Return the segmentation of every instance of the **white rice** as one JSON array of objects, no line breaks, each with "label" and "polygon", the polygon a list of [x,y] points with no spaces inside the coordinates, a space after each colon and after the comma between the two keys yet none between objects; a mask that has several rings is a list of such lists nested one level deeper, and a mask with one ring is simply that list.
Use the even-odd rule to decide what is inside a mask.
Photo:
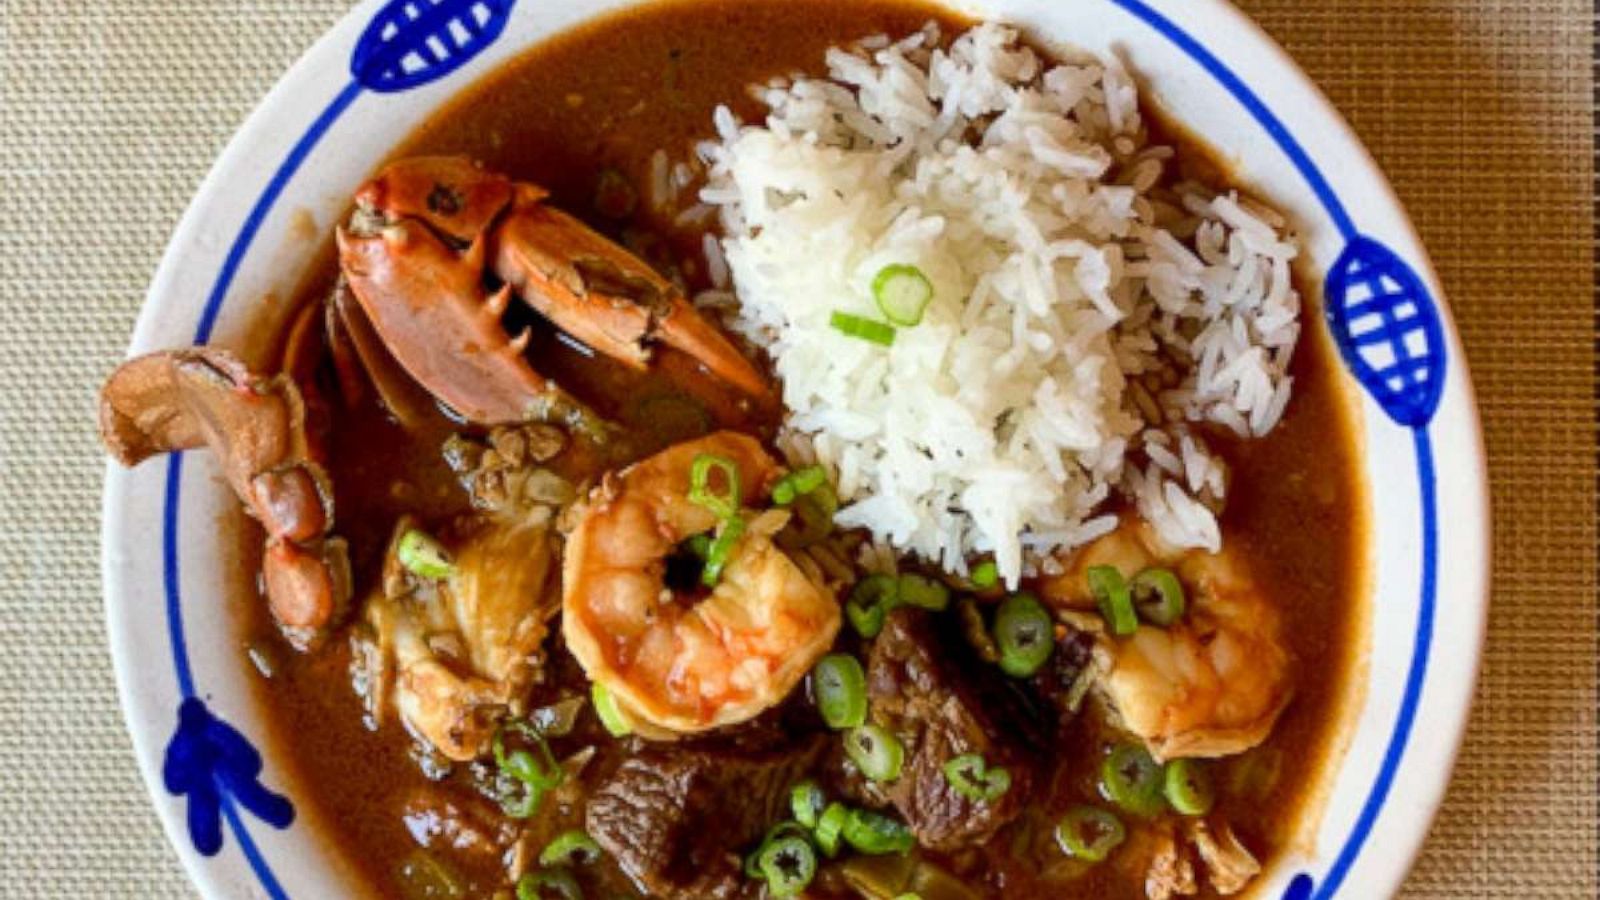
[{"label": "white rice", "polygon": [[[829,79],[778,81],[751,89],[771,110],[763,125],[740,125],[726,108],[715,114],[720,139],[699,148],[709,174],[698,201],[716,209],[727,237],[706,253],[718,290],[698,301],[773,355],[790,415],[781,445],[796,462],[820,461],[832,470],[845,502],[837,521],[959,573],[974,555],[993,554],[1009,584],[1057,551],[1090,541],[1116,526],[1112,500],[1129,499],[1172,545],[1217,549],[1227,472],[1188,423],[1210,422],[1251,438],[1272,430],[1290,397],[1287,369],[1298,337],[1300,302],[1289,275],[1296,249],[1279,216],[1239,197],[1173,180],[1171,147],[1146,146],[1134,82],[1116,59],[1084,59],[1050,67],[1005,26],[989,22],[961,35],[945,51],[932,27],[896,43],[880,37],[828,52]],[[835,310],[880,319],[869,289],[874,274],[890,263],[915,264],[936,287],[922,324],[900,330],[889,348],[842,335],[828,324]]]}]

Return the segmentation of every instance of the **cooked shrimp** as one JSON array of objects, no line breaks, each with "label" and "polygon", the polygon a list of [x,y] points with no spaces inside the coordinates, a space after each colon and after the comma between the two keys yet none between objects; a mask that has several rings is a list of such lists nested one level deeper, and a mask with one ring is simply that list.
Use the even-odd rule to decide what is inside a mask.
[{"label": "cooked shrimp", "polygon": [[1250,749],[1265,740],[1292,693],[1288,653],[1283,642],[1278,611],[1241,559],[1225,544],[1220,554],[1167,548],[1147,524],[1135,522],[1125,525],[1079,553],[1063,574],[1046,579],[1040,589],[1049,602],[1063,609],[1094,609],[1085,574],[1092,565],[1113,565],[1129,578],[1151,564],[1170,567],[1187,587],[1188,611],[1182,620],[1166,628],[1144,625],[1128,638],[1100,637],[1100,651],[1109,661],[1098,689],[1124,725],[1142,740],[1157,759],[1228,756]]},{"label": "cooked shrimp", "polygon": [[840,624],[840,610],[832,594],[771,541],[787,515],[773,512],[756,516],[736,545],[716,587],[703,600],[677,595],[664,583],[665,560],[682,540],[715,528],[717,515],[689,499],[692,466],[698,455],[711,454],[731,461],[739,474],[741,506],[763,498],[778,472],[776,463],[752,437],[721,432],[668,449],[604,480],[579,509],[568,540],[563,571],[563,628],[567,645],[592,680],[608,689],[629,718],[672,733],[692,733],[747,720],[782,700],[832,643]]}]

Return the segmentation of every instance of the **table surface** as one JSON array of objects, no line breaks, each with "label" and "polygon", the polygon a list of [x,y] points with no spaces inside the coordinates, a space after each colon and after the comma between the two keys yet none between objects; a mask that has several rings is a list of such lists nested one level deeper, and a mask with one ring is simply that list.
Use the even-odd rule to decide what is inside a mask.
[{"label": "table surface", "polygon": [[[1461,327],[1484,413],[1495,511],[1494,600],[1478,700],[1452,789],[1405,894],[1411,897],[1596,897],[1600,892],[1597,786],[1597,461],[1593,6],[1576,0],[1251,0],[1242,4],[1292,53],[1341,108],[1392,178],[1433,255]],[[214,156],[278,75],[347,8],[337,0],[0,0],[0,566],[0,897],[193,897],[148,805],[121,721],[102,625],[97,536],[102,460],[92,429],[94,389],[122,353],[146,285],[176,220]]]}]

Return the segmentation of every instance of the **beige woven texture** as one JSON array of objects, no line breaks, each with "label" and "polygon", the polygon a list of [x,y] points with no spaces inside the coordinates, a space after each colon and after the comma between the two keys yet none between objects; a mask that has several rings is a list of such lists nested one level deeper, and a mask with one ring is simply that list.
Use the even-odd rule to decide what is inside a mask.
[{"label": "beige woven texture", "polygon": [[[1390,174],[1433,254],[1462,327],[1485,418],[1497,521],[1494,551],[1495,598],[1478,702],[1452,791],[1407,890],[1408,897],[1597,897],[1597,474],[1591,5],[1573,0],[1254,0],[1245,4],[1331,95]],[[102,458],[92,432],[93,390],[121,354],[159,252],[209,163],[275,78],[344,10],[333,0],[89,2],[82,0],[0,0],[0,566],[0,897],[185,897],[193,895],[146,802],[117,704],[102,622],[97,537]]]}]

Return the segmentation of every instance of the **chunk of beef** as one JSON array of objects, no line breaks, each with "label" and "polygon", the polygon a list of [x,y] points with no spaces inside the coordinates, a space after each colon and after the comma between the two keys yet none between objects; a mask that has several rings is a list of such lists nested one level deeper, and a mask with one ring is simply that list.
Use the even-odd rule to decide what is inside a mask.
[{"label": "chunk of beef", "polygon": [[[898,734],[906,748],[903,775],[888,787],[887,794],[925,848],[947,852],[982,843],[1022,812],[1034,785],[1040,780],[1039,715],[1023,692],[995,667],[981,662],[951,625],[950,617],[937,617],[910,607],[893,610],[871,651],[867,685],[872,719]],[[989,767],[1002,766],[1010,773],[1011,784],[1006,793],[991,801],[966,797],[951,785],[943,772],[947,761],[966,754],[981,754]]]},{"label": "chunk of beef", "polygon": [[784,817],[790,788],[816,764],[825,749],[825,738],[817,737],[778,750],[750,751],[727,749],[650,748],[628,758],[594,790],[586,810],[586,829],[627,874],[653,895],[671,898],[737,898],[753,891],[755,885],[742,876],[740,853],[758,841],[769,826]]}]

